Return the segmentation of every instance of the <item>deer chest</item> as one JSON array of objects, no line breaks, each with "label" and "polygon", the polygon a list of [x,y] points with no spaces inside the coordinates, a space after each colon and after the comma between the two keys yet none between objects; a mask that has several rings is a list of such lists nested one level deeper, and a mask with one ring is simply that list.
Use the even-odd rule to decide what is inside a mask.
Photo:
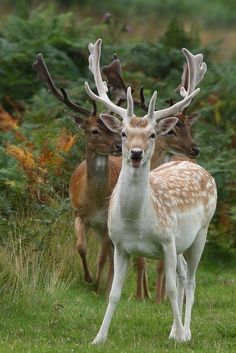
[{"label": "deer chest", "polygon": [[111,232],[110,236],[113,243],[124,249],[128,254],[136,256],[141,256],[153,258],[158,258],[162,253],[162,245],[160,239],[156,233],[156,227],[150,224],[150,226],[144,228],[137,224],[136,225],[131,221],[129,222],[125,222],[119,230],[116,227],[116,231],[112,226],[111,228]]}]

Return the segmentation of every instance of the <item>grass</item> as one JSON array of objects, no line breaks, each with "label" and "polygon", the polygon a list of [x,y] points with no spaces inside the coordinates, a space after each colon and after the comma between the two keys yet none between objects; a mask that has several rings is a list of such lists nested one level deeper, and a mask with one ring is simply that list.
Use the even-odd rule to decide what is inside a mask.
[{"label": "grass", "polygon": [[[118,307],[112,322],[107,342],[101,346],[91,346],[90,343],[97,333],[105,312],[107,301],[103,289],[98,297],[90,286],[83,283],[79,260],[74,247],[75,241],[71,211],[68,203],[59,203],[46,208],[27,212],[0,222],[0,233],[4,240],[0,249],[0,353],[16,352],[25,353],[104,352],[147,353],[162,352],[182,352],[221,353],[236,352],[236,325],[235,320],[236,304],[235,300],[236,290],[236,268],[218,261],[210,262],[203,259],[197,275],[196,299],[192,317],[192,339],[190,343],[180,344],[168,339],[172,321],[172,314],[169,301],[158,307],[152,299],[142,302],[135,301],[135,272],[131,266]],[[95,263],[97,249],[94,237],[90,235],[88,243],[90,263]],[[155,275],[155,262],[149,260],[149,285],[154,299]]]},{"label": "grass", "polygon": [[[0,301],[0,353],[16,352],[28,353],[101,352],[150,352],[210,352],[219,353],[236,352],[236,326],[235,319],[236,305],[235,301],[236,289],[236,270],[219,264],[207,263],[203,262],[198,270],[196,297],[192,318],[192,339],[190,343],[180,344],[168,339],[170,329],[172,321],[172,315],[169,301],[158,307],[153,301],[137,302],[134,297],[135,287],[135,274],[131,267],[123,292],[122,297],[112,322],[107,343],[101,346],[90,346],[90,342],[95,336],[101,323],[106,307],[106,299],[103,294],[97,296],[90,287],[84,284],[79,274],[66,280],[61,275],[61,265],[54,265],[54,269],[47,272],[45,264],[46,258],[46,253],[30,261],[20,250],[18,255],[14,254],[15,261],[12,265],[13,269],[17,268],[20,273],[28,273],[24,277],[23,285],[19,285],[11,292],[3,286]],[[155,278],[154,262],[149,262],[149,278],[153,298]],[[69,256],[69,251],[75,252],[67,243],[68,247],[65,257]],[[71,236],[68,242],[72,245],[75,237]],[[58,233],[58,242],[60,242],[61,235]],[[21,258],[21,267],[17,264]],[[74,267],[79,265],[75,260]],[[35,276],[30,269],[34,268]],[[76,274],[76,268],[71,272]]]}]

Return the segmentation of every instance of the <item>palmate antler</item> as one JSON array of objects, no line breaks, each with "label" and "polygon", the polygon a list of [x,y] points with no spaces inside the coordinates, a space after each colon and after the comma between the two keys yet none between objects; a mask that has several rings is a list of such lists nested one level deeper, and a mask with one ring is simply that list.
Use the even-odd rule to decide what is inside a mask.
[{"label": "palmate antler", "polygon": [[200,82],[201,82],[207,70],[207,66],[205,62],[203,62],[203,56],[202,54],[198,54],[194,55],[185,48],[183,48],[182,51],[185,57],[187,62],[184,64],[183,68],[183,72],[181,80],[181,82],[177,88],[176,87],[176,92],[179,92],[182,97],[185,97],[192,93]]},{"label": "palmate antler", "polygon": [[113,60],[110,64],[105,66],[102,68],[102,72],[106,77],[107,81],[107,85],[110,92],[115,95],[117,102],[116,104],[119,105],[123,102],[126,101],[127,95],[127,87],[124,81],[122,74],[122,67],[120,61],[120,60],[117,54],[113,54]]},{"label": "palmate antler", "polygon": [[[127,87],[128,87],[124,81],[124,79],[122,73],[122,68],[120,60],[117,54],[113,54],[113,60],[110,64],[105,66],[102,68],[102,72],[106,77],[108,90],[115,96],[117,105],[120,106],[122,103],[127,101]],[[134,105],[140,107],[146,111],[148,111],[148,107],[146,105],[144,108],[144,102],[141,95],[143,91],[143,86],[140,91],[140,95],[141,99],[140,100],[136,99],[134,99]],[[134,89],[132,89],[132,94],[134,91]]]},{"label": "palmate antler", "polygon": [[[202,54],[198,54],[194,55],[183,47],[182,51],[187,61],[183,66],[183,71],[182,75],[181,82],[176,89],[176,92],[181,93],[179,94],[183,97],[189,96],[192,92],[193,93],[197,86],[203,78],[207,70],[207,66],[205,62],[203,62],[203,58]],[[148,111],[148,105],[146,104],[146,100],[144,94],[144,88],[142,87],[140,91],[140,96],[141,106],[143,110]],[[168,101],[170,108],[175,103],[173,99],[169,99]],[[188,106],[180,110],[181,114]]]},{"label": "palmate antler", "polygon": [[[85,83],[85,87],[86,91],[91,98],[102,103],[111,111],[118,114],[123,120],[133,115],[133,101],[131,93],[131,89],[127,89],[127,110],[114,104],[109,98],[107,94],[108,89],[106,83],[102,79],[100,69],[100,62],[101,48],[102,40],[98,39],[95,44],[90,43],[88,47],[90,52],[89,61],[89,66],[90,70],[93,74],[98,93],[98,95],[92,92],[87,82]],[[192,92],[185,91],[186,93],[182,101],[178,102],[172,106],[165,109],[155,111],[152,115],[152,119],[158,120],[170,116],[172,116],[187,107],[191,102],[194,97],[199,93],[200,89],[197,89]],[[148,113],[146,117],[150,117]]]},{"label": "palmate antler", "polygon": [[92,112],[91,112],[85,108],[82,107],[75,103],[70,100],[66,91],[64,88],[60,88],[60,90],[56,87],[49,72],[45,62],[42,53],[38,54],[36,58],[36,62],[32,65],[33,69],[38,73],[38,77],[41,81],[45,82],[48,88],[49,92],[53,94],[56,99],[63,103],[73,110],[87,117],[91,116],[92,115],[96,115],[96,111],[97,111],[95,102],[93,101],[92,100],[93,108]]},{"label": "palmate antler", "polygon": [[181,77],[181,82],[177,89],[182,97],[184,97],[192,93],[203,78],[207,70],[207,66],[205,62],[203,62],[203,56],[202,54],[198,54],[194,55],[185,48],[183,48],[182,51],[185,57],[186,57],[187,63],[184,64],[182,78]]}]

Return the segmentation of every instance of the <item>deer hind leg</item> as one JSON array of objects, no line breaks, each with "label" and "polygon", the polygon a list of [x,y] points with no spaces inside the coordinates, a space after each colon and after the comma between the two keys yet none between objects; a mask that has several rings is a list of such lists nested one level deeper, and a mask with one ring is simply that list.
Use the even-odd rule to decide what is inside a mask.
[{"label": "deer hind leg", "polygon": [[88,268],[87,257],[86,258],[87,251],[87,247],[85,234],[86,232],[84,223],[83,223],[79,217],[76,217],[75,222],[75,228],[77,236],[77,240],[76,247],[79,254],[81,258],[83,269],[84,274],[84,278],[86,282],[91,283],[92,281],[92,276]]},{"label": "deer hind leg", "polygon": [[195,286],[195,276],[198,265],[203,251],[206,239],[208,227],[201,229],[190,248],[185,252],[185,259],[187,263],[187,273],[186,290],[185,288],[186,296],[185,321],[184,325],[185,331],[186,340],[190,340],[191,338],[190,321],[191,323],[191,313],[194,300]]},{"label": "deer hind leg", "polygon": [[137,281],[136,286],[136,297],[138,300],[142,300],[145,298],[150,298],[150,295],[148,287],[147,271],[147,267],[145,258],[141,257],[137,257],[136,260]]},{"label": "deer hind leg", "polygon": [[95,286],[97,293],[99,290],[102,274],[107,258],[109,259],[108,281],[107,279],[108,287],[112,284],[111,283],[113,275],[113,249],[111,241],[108,236],[108,231],[106,231],[104,238],[103,238],[98,257],[97,264],[97,269]]},{"label": "deer hind leg", "polygon": [[185,289],[186,285],[187,271],[187,264],[183,256],[184,255],[178,255],[177,258],[177,285],[178,301],[178,305],[181,318],[182,318],[182,312],[184,297]]},{"label": "deer hind leg", "polygon": [[113,314],[118,303],[120,299],[122,289],[125,277],[128,269],[129,259],[129,255],[126,253],[115,248],[114,253],[114,276],[111,291],[109,297],[109,301],[108,305],[102,324],[98,333],[96,337],[91,344],[98,344],[103,342],[106,340],[109,328]]},{"label": "deer hind leg", "polygon": [[161,295],[162,301],[165,300],[167,300],[166,288],[165,279],[165,274],[163,274],[162,285],[162,290]]},{"label": "deer hind leg", "polygon": [[148,282],[147,269],[147,264],[145,260],[145,267],[143,277],[143,290],[144,298],[149,299],[151,299],[151,296],[149,290]]},{"label": "deer hind leg", "polygon": [[165,264],[166,286],[167,297],[168,296],[171,303],[173,313],[174,317],[174,321],[172,327],[169,338],[173,338],[178,341],[185,341],[185,333],[184,328],[182,324],[181,316],[179,310],[177,296],[176,278],[177,262],[177,257],[175,243],[174,238],[167,244],[165,244],[165,248],[164,252],[165,256]]},{"label": "deer hind leg", "polygon": [[156,302],[157,304],[161,304],[162,300],[165,296],[165,287],[164,270],[164,262],[161,260],[157,262],[156,273],[157,271],[156,284]]},{"label": "deer hind leg", "polygon": [[114,274],[114,248],[112,243],[109,238],[110,243],[108,244],[110,245],[108,249],[108,259],[109,265],[108,269],[107,286],[106,291],[107,289],[107,294],[109,294],[111,289],[112,282]]}]

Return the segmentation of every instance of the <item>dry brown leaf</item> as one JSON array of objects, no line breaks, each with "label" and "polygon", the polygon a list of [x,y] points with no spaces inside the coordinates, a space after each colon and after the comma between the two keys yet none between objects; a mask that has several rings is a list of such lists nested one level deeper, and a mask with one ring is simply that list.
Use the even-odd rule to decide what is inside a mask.
[{"label": "dry brown leaf", "polygon": [[20,162],[21,165],[24,170],[31,170],[36,168],[36,163],[31,152],[25,150],[17,146],[8,144],[6,147],[6,152]]},{"label": "dry brown leaf", "polygon": [[6,111],[5,111],[1,105],[0,106],[0,130],[4,131],[13,130],[17,128],[17,119],[12,116]]},{"label": "dry brown leaf", "polygon": [[68,132],[66,129],[63,129],[63,130],[59,137],[58,141],[57,146],[59,150],[59,151],[63,152],[67,152],[72,148],[76,141],[76,135],[74,135],[74,136],[69,133]]}]

